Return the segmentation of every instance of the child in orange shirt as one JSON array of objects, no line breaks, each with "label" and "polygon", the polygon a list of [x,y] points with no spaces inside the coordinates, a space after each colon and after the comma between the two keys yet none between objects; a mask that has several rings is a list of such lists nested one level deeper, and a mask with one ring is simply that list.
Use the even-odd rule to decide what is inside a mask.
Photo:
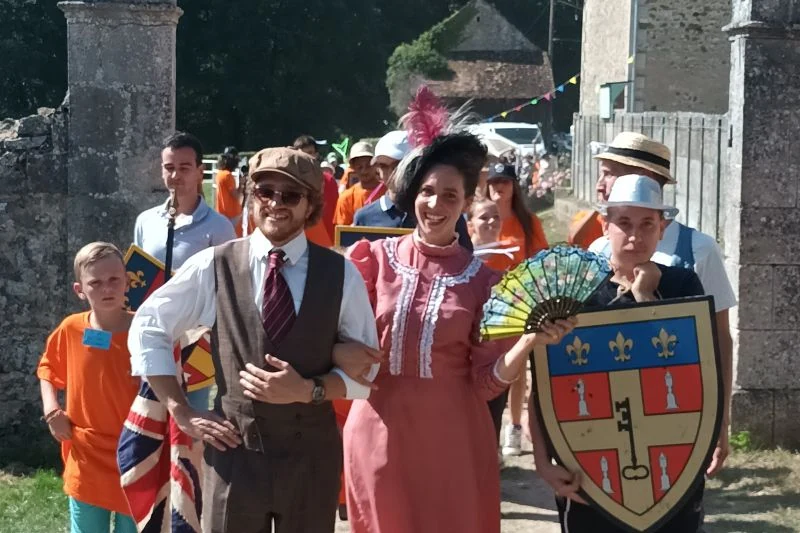
[{"label": "child in orange shirt", "polygon": [[[498,206],[495,202],[486,198],[474,200],[470,206],[469,211],[468,227],[476,255],[489,267],[499,272],[503,272],[513,266],[515,261],[515,253],[520,246],[511,246],[516,243],[500,241],[500,237],[502,225]],[[481,248],[491,248],[498,251],[505,248],[510,249],[507,254],[497,252],[482,254]]]},{"label": "child in orange shirt", "polygon": [[[121,252],[112,244],[96,242],[84,246],[76,255],[74,263],[75,279],[73,289],[80,299],[88,302],[91,311],[67,316],[50,336],[37,370],[43,403],[44,418],[53,437],[61,443],[64,489],[69,498],[71,533],[108,533],[114,512],[114,533],[137,533],[121,486],[116,454],[116,449],[123,425],[138,390],[138,380],[130,376],[130,358],[127,348],[127,335],[133,314],[124,309],[127,275]],[[61,408],[56,391],[66,389],[66,408]]]}]

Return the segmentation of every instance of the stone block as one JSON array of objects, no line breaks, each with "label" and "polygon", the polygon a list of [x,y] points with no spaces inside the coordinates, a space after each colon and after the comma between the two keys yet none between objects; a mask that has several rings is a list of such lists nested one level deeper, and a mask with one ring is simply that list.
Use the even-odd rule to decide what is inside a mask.
[{"label": "stone block", "polygon": [[737,372],[737,384],[741,387],[749,390],[766,389],[786,389],[794,387],[800,380],[800,353],[797,348],[797,332],[793,330],[776,331],[772,330],[739,330],[739,342]]},{"label": "stone block", "polygon": [[27,137],[5,140],[3,144],[6,150],[17,151],[25,151],[40,148],[45,145],[49,138],[46,136],[37,136],[35,137]]},{"label": "stone block", "polygon": [[733,434],[745,431],[750,432],[753,442],[760,446],[771,446],[774,442],[773,426],[775,418],[773,392],[768,390],[757,391],[749,390],[735,390],[732,396],[732,407],[731,430]]},{"label": "stone block", "polygon": [[[68,274],[66,247],[67,222],[65,218],[64,197],[52,194],[26,194],[2,200],[5,205],[3,216],[0,220],[0,310],[0,329],[7,332],[15,332],[20,328],[39,327],[49,329],[53,327],[63,312],[71,278]],[[9,342],[14,341],[15,335],[11,333],[6,336]]]},{"label": "stone block", "polygon": [[800,449],[800,415],[800,389],[795,388],[790,390],[775,391],[774,396],[774,415],[775,419],[774,424],[774,445],[790,449]]},{"label": "stone block", "polygon": [[70,149],[84,151],[93,150],[103,153],[113,153],[121,147],[127,130],[136,117],[131,117],[129,103],[129,91],[111,86],[102,88],[92,86],[71,84],[70,89],[70,118],[69,127]]},{"label": "stone block", "polygon": [[0,191],[4,194],[8,195],[13,194],[22,194],[27,190],[24,169],[21,158],[19,153],[11,152],[4,152],[0,154]]},{"label": "stone block", "polygon": [[800,329],[800,266],[775,266],[774,289],[774,305],[773,309],[775,325],[783,329]]},{"label": "stone block", "polygon": [[[0,429],[10,429],[17,432],[22,428],[30,428],[41,423],[35,416],[22,417],[23,412],[38,413],[41,417],[41,411],[32,407],[40,405],[38,381],[33,370],[29,372],[12,371],[8,372],[0,372]],[[37,358],[37,354],[28,354],[34,362]]]},{"label": "stone block", "polygon": [[800,256],[800,234],[797,230],[797,222],[798,210],[794,209],[766,208],[743,208],[741,214],[741,239],[740,243],[741,255],[741,264],[794,264]]},{"label": "stone block", "polygon": [[68,163],[68,180],[70,195],[104,195],[113,193],[119,190],[121,177],[125,174],[120,171],[117,156],[112,153],[105,153],[86,147],[80,147],[71,151]]},{"label": "stone block", "polygon": [[68,41],[69,73],[71,83],[90,84],[101,86],[122,85],[130,87],[145,86],[153,86],[174,91],[175,75],[175,49],[176,25],[166,25],[119,24],[112,15],[107,18],[98,17],[90,24],[70,25],[70,37]]},{"label": "stone block", "polygon": [[49,117],[36,114],[22,119],[19,121],[18,136],[23,137],[46,136],[50,133],[51,120]]},{"label": "stone block", "polygon": [[68,238],[68,256],[75,254],[79,248],[90,242],[101,240],[114,243],[124,251],[130,245],[136,217],[140,211],[139,207],[132,199],[122,198],[116,195],[84,196],[70,197],[67,212],[67,216],[71,222]]},{"label": "stone block", "polygon": [[17,136],[17,130],[19,125],[19,121],[12,119],[8,118],[6,119],[0,120],[0,141],[5,141],[3,140],[14,138]]},{"label": "stone block", "polygon": [[29,154],[26,159],[26,171],[27,181],[30,191],[35,193],[66,194],[68,189],[67,184],[67,159],[66,154],[60,153],[48,153],[46,154]]},{"label": "stone block", "polygon": [[773,267],[765,265],[743,265],[738,270],[738,312],[740,329],[770,329],[773,325],[772,319],[773,313]]}]

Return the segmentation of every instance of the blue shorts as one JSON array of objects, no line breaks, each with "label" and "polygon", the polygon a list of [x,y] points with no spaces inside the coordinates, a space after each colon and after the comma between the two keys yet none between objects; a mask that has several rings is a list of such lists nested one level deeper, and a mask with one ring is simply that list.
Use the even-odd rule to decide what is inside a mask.
[{"label": "blue shorts", "polygon": [[[131,517],[110,511],[96,506],[81,502],[71,497],[69,498],[70,520],[70,533],[109,533],[112,531],[115,533],[137,533],[137,529],[133,520]],[[112,528],[112,515],[113,517],[113,531]]]}]

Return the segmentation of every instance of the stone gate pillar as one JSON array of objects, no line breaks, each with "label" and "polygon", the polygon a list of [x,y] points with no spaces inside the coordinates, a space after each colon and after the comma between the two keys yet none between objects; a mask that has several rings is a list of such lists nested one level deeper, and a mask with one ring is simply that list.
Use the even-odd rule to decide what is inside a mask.
[{"label": "stone gate pillar", "polygon": [[97,0],[92,2],[68,1],[58,3],[67,18],[69,111],[68,146],[68,192],[67,213],[69,257],[85,243],[97,240],[108,240],[125,249],[131,242],[136,213],[164,198],[164,188],[160,179],[159,156],[161,142],[175,128],[175,47],[177,22],[182,12],[173,0]]},{"label": "stone gate pillar", "polygon": [[800,446],[800,357],[797,334],[800,330],[800,209],[798,205],[800,166],[800,150],[796,147],[800,134],[800,4],[793,0],[733,0],[733,22],[725,28],[731,40],[731,65],[729,107],[731,130],[730,175],[721,185],[727,210],[724,240],[729,270],[739,289],[739,306],[732,316],[737,335],[732,431],[748,430],[762,443],[789,446]]}]

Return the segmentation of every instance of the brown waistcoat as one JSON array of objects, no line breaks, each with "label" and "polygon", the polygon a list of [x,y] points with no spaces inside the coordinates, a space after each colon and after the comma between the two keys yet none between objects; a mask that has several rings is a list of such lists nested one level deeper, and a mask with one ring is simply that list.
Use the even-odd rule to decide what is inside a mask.
[{"label": "brown waistcoat", "polygon": [[292,328],[280,345],[273,345],[264,332],[259,311],[254,302],[254,291],[263,289],[252,287],[249,263],[249,239],[229,242],[215,249],[215,271],[217,318],[212,333],[212,350],[218,390],[215,402],[215,410],[233,422],[241,433],[246,449],[267,453],[279,453],[302,436],[305,445],[314,440],[313,435],[336,432],[335,417],[330,401],[320,405],[302,404],[275,405],[252,401],[244,396],[239,381],[239,373],[247,362],[266,369],[264,354],[271,354],[289,363],[305,378],[324,375],[333,368],[332,351],[337,339],[344,278],[344,257],[309,242],[308,271],[302,303]]}]

